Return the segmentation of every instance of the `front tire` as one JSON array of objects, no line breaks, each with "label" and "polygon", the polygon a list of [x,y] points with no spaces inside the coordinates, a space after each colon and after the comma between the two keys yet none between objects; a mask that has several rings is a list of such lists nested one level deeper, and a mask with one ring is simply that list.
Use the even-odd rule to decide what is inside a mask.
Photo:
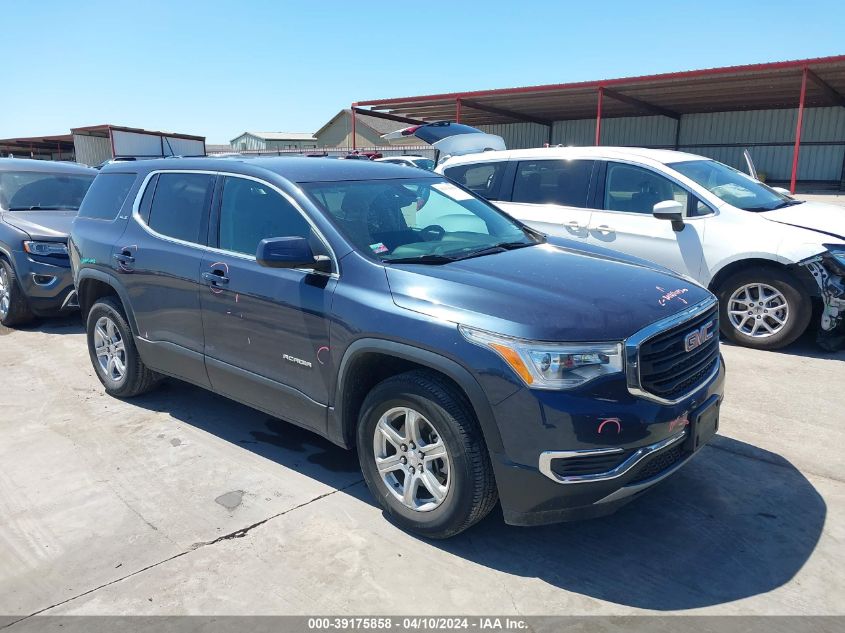
[{"label": "front tire", "polygon": [[401,527],[426,537],[442,539],[458,534],[486,516],[496,504],[498,498],[491,464],[481,431],[468,404],[452,385],[431,372],[413,371],[389,378],[378,384],[367,396],[362,406],[357,432],[358,455],[365,480],[371,492],[389,517]]},{"label": "front tire", "polygon": [[103,298],[93,305],[88,315],[86,325],[89,354],[98,377],[109,395],[120,398],[130,398],[150,391],[162,380],[162,376],[148,369],[141,359],[136,347],[132,333],[121,306],[111,298]]},{"label": "front tire", "polygon": [[10,327],[26,324],[34,318],[19,283],[14,269],[10,263],[4,259],[0,258],[0,322],[3,326]]},{"label": "front tire", "polygon": [[772,350],[781,348],[795,341],[807,329],[812,313],[811,298],[798,279],[786,271],[767,267],[758,267],[740,271],[734,274],[722,283],[719,290],[721,331],[730,340],[740,345],[757,349]]}]

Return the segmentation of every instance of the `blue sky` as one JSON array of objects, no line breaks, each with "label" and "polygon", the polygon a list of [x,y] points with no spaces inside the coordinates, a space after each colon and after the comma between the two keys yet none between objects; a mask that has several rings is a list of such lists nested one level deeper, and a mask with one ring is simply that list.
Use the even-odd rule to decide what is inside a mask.
[{"label": "blue sky", "polygon": [[479,0],[474,2],[402,1],[178,1],[145,0],[140,2],[6,0],[2,5],[4,58],[0,96],[0,138],[65,133],[72,127],[106,123],[206,135],[209,143],[226,142],[243,131],[314,131],[349,102],[385,97],[585,80],[845,53],[845,1],[694,2],[594,2]]}]

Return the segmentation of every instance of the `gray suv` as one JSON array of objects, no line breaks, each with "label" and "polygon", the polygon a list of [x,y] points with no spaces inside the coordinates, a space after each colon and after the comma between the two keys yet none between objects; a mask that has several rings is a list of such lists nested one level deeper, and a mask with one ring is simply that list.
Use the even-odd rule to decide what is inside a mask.
[{"label": "gray suv", "polygon": [[8,327],[24,324],[35,316],[46,316],[77,307],[67,248],[67,240],[70,227],[84,196],[97,173],[94,169],[75,164],[36,160],[0,158],[0,323]]}]

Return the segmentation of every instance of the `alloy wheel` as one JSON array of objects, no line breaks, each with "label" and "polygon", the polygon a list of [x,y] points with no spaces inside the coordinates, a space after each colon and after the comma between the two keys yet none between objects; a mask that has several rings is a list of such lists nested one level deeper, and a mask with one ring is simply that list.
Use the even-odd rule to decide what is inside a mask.
[{"label": "alloy wheel", "polygon": [[775,287],[761,283],[754,283],[744,285],[736,289],[728,301],[727,312],[732,325],[736,330],[745,335],[756,338],[766,338],[776,334],[785,328],[790,316],[789,305],[784,295]]},{"label": "alloy wheel", "polygon": [[107,316],[101,316],[96,323],[94,331],[94,344],[96,356],[101,369],[113,381],[120,382],[126,374],[126,352],[124,343],[119,330],[113,320]]},{"label": "alloy wheel", "polygon": [[397,407],[384,412],[375,427],[373,442],[375,461],[381,479],[393,496],[406,507],[414,511],[425,512],[433,510],[442,504],[450,489],[451,484],[449,455],[442,438],[433,424],[418,411],[407,407]]},{"label": "alloy wheel", "polygon": [[10,285],[7,273],[4,267],[0,265],[0,319],[5,318],[9,312],[11,301],[11,292]]}]

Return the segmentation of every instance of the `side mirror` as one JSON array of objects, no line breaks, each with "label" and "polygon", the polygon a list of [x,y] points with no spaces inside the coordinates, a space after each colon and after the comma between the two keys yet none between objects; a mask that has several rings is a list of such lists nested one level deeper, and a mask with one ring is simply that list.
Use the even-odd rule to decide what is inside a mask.
[{"label": "side mirror", "polygon": [[653,216],[658,219],[671,221],[673,229],[677,232],[683,231],[684,225],[683,217],[684,211],[684,205],[674,200],[667,200],[658,203],[653,206]]},{"label": "side mirror", "polygon": [[263,239],[258,245],[256,255],[256,261],[262,266],[273,268],[284,268],[291,269],[298,268],[324,272],[331,272],[331,259],[325,256],[315,256],[307,239],[299,236],[281,237]]}]

